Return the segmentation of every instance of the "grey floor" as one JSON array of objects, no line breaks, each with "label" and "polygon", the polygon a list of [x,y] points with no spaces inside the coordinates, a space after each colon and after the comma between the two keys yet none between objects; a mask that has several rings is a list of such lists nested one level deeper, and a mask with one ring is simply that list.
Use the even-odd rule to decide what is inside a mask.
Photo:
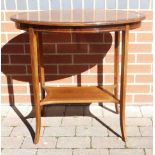
[{"label": "grey floor", "polygon": [[12,107],[5,105],[1,106],[2,123],[1,121],[2,129],[1,135],[2,137],[1,143],[2,149],[2,155],[70,155],[152,155],[152,113],[152,105],[144,106],[126,106],[126,127],[127,131],[128,139],[126,143],[123,142],[120,137],[119,115],[114,113],[114,106],[110,104],[99,105],[97,104],[92,104],[89,106],[63,106],[65,105],[57,106],[48,106],[46,107],[44,116],[42,118],[42,123],[40,140],[38,144],[34,146],[32,138],[34,135],[35,124],[34,111],[31,106],[20,106]]}]

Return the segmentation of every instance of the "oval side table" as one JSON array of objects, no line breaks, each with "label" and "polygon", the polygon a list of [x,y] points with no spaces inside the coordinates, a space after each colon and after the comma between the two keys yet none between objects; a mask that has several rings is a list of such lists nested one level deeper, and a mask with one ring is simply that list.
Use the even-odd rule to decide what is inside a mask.
[{"label": "oval side table", "polygon": [[[36,130],[35,134],[34,143],[37,144],[39,140],[41,123],[41,109],[44,105],[53,104],[71,104],[78,103],[105,102],[111,102],[115,103],[116,111],[118,113],[120,113],[120,124],[122,136],[122,140],[126,142],[125,119],[125,107],[126,93],[127,71],[128,49],[128,45],[129,31],[137,28],[141,26],[141,21],[145,18],[142,14],[135,12],[130,11],[110,10],[99,10],[87,9],[85,10],[63,10],[41,11],[19,13],[11,17],[11,20],[15,22],[17,28],[23,30],[27,31],[29,34],[30,49],[31,61],[32,75],[32,79],[34,98],[35,111],[36,123]],[[42,32],[48,32],[89,33],[115,32],[114,47],[114,82],[113,86],[92,86],[70,87],[50,87],[45,85],[44,68],[44,64],[42,58],[43,55],[42,50]],[[122,42],[121,53],[121,66],[120,89],[120,97],[118,97],[119,62],[119,56],[120,42]],[[39,80],[41,87],[41,101],[40,99]],[[120,112],[118,109],[118,103],[120,106]],[[120,41],[120,31],[122,36]]]}]

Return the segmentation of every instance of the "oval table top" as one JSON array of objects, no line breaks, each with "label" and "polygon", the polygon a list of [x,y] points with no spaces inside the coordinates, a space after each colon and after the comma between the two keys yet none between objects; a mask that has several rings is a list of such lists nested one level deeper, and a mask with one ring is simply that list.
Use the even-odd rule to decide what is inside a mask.
[{"label": "oval table top", "polygon": [[140,22],[145,18],[145,16],[137,12],[132,11],[112,10],[90,9],[86,9],[82,10],[78,9],[79,10],[57,10],[43,11],[39,11],[27,12],[19,13],[11,17],[11,20],[19,24],[33,25],[42,26],[63,26],[78,27],[82,27],[87,26],[85,27],[96,26],[111,26],[111,25],[115,26],[123,24],[128,24]]}]

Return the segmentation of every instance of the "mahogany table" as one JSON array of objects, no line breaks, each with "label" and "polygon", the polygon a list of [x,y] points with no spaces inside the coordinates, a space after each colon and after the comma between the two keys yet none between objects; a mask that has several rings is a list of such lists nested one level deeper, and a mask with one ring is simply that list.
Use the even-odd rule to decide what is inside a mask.
[{"label": "mahogany table", "polygon": [[[36,121],[36,130],[35,134],[34,143],[37,144],[39,140],[40,131],[41,123],[41,110],[44,105],[51,104],[71,104],[78,103],[105,102],[111,102],[115,103],[116,112],[120,114],[120,124],[122,136],[122,140],[126,141],[125,122],[125,108],[126,92],[127,70],[128,46],[129,30],[134,29],[140,27],[142,21],[145,17],[141,14],[136,12],[115,10],[95,10],[92,9],[88,10],[66,10],[40,11],[19,13],[10,18],[15,22],[17,28],[27,31],[29,33],[30,51],[31,58],[32,78],[33,89]],[[42,57],[43,56],[42,49],[42,32],[46,32],[46,31],[50,32],[87,33],[93,33],[114,32],[115,36],[114,43],[115,43],[114,50],[114,82],[113,86],[97,86],[65,87],[53,87],[45,86],[44,67]],[[119,77],[119,56],[120,42],[122,42],[121,53],[121,66],[120,89],[120,97],[118,97],[118,93],[119,87],[118,83]],[[41,98],[40,100],[39,81],[41,86]],[[122,40],[120,40],[120,34],[122,34]],[[120,106],[120,111],[118,108],[118,103]]]}]

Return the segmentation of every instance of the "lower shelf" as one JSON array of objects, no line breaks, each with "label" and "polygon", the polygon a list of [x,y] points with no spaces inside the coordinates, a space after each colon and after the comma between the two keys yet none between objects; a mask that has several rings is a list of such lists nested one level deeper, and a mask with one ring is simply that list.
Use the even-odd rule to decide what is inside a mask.
[{"label": "lower shelf", "polygon": [[41,101],[41,105],[54,104],[65,104],[69,103],[70,104],[79,103],[83,103],[100,102],[110,102],[119,103],[119,100],[115,98],[113,93],[114,87],[115,86],[82,86],[80,87],[45,87],[45,90],[47,93],[46,97]]}]

